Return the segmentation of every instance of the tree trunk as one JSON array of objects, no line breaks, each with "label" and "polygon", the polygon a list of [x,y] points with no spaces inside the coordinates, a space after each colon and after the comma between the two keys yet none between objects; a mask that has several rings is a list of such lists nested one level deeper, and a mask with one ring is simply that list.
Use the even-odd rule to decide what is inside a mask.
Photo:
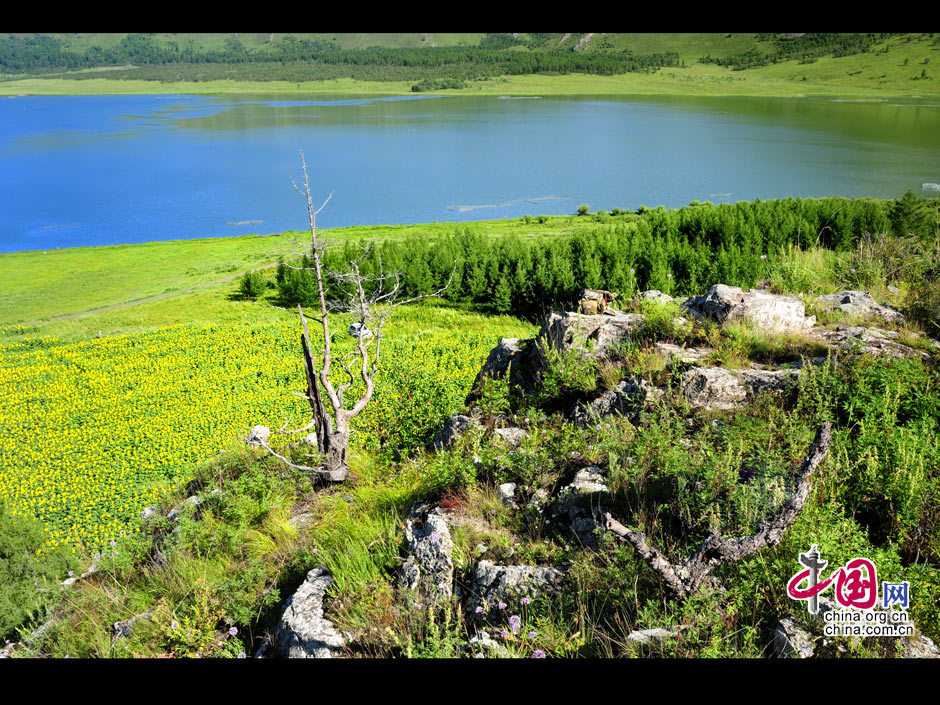
[{"label": "tree trunk", "polygon": [[335,431],[325,436],[325,447],[321,449],[325,457],[324,463],[328,478],[334,482],[343,482],[348,476],[347,452],[349,439],[349,431],[344,429]]}]

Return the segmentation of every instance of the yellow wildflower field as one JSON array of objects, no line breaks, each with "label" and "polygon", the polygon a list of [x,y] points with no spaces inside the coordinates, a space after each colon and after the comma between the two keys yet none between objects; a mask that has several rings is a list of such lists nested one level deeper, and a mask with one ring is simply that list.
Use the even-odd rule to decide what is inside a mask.
[{"label": "yellow wildflower field", "polygon": [[[47,529],[47,546],[66,543],[90,552],[132,530],[142,509],[169,487],[186,481],[193,466],[241,442],[253,424],[266,424],[274,430],[304,423],[306,403],[294,393],[304,390],[297,324],[285,321],[218,325],[179,325],[141,334],[112,336],[67,343],[50,338],[33,338],[0,345],[0,498],[13,512],[37,515]],[[492,318],[431,307],[410,307],[388,328],[376,398],[359,419],[354,443],[369,447],[418,447],[443,417],[459,408],[477,370],[499,335],[525,335],[530,327],[510,318]],[[349,343],[336,334],[339,347]]]}]

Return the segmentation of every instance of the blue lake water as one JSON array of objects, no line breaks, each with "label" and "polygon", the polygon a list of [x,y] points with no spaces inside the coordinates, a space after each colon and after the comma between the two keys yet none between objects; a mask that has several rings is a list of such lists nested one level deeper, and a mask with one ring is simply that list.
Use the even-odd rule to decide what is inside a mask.
[{"label": "blue lake water", "polygon": [[304,207],[291,182],[299,177],[298,150],[305,151],[318,197],[335,194],[320,219],[323,226],[472,220],[573,212],[581,202],[596,209],[679,206],[698,199],[719,202],[788,196],[857,195],[892,197],[940,179],[940,101],[852,101],[820,99],[696,98],[477,98],[473,97],[325,98],[170,96],[0,97],[0,251],[274,232],[305,227]]}]

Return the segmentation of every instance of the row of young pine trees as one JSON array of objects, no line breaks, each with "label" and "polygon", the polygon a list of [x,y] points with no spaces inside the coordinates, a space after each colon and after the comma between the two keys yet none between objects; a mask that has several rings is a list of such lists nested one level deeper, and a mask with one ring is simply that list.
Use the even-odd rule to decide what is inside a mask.
[{"label": "row of young pine trees", "polygon": [[[848,250],[865,234],[899,233],[909,229],[929,230],[931,217],[936,228],[936,205],[924,207],[924,200],[909,196],[896,200],[834,198],[758,201],[724,205],[698,204],[678,209],[652,208],[607,218],[590,231],[570,236],[540,237],[488,237],[471,228],[456,228],[454,234],[433,239],[411,239],[405,242],[388,241],[376,246],[350,244],[327,254],[327,265],[340,270],[356,260],[363,274],[400,271],[403,295],[416,296],[435,291],[447,284],[443,297],[454,303],[470,303],[495,312],[535,317],[554,305],[571,302],[582,288],[602,288],[627,297],[640,290],[655,289],[678,296],[699,293],[715,282],[751,288],[766,275],[774,254],[793,246]],[[313,303],[317,288],[308,269],[296,269],[297,263],[281,263],[275,281],[284,304]]]}]

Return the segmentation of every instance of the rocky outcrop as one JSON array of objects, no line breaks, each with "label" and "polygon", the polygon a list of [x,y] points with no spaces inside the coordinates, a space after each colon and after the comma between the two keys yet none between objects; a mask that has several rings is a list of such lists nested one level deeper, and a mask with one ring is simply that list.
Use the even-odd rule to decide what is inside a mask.
[{"label": "rocky outcrop", "polygon": [[778,624],[774,631],[773,638],[773,648],[775,655],[779,658],[812,658],[815,654],[814,639],[812,635],[797,625],[792,619],[784,618]]},{"label": "rocky outcrop", "polygon": [[697,348],[688,348],[669,343],[659,342],[653,344],[654,349],[666,359],[667,364],[675,362],[681,364],[695,364],[700,362],[714,351],[710,348],[705,347]]},{"label": "rocky outcrop", "polygon": [[650,645],[656,643],[660,643],[668,639],[676,637],[679,633],[679,629],[651,628],[653,629],[638,630],[632,631],[627,637],[627,642],[643,645]]},{"label": "rocky outcrop", "polygon": [[613,389],[608,390],[589,402],[579,405],[575,410],[573,415],[575,422],[583,425],[589,423],[594,419],[612,414],[616,414],[633,417],[641,411],[647,395],[646,390],[641,381],[630,379],[619,382]]},{"label": "rocky outcrop", "polygon": [[479,426],[479,422],[474,418],[461,414],[456,414],[449,417],[435,436],[432,442],[432,448],[439,451],[451,447],[456,440],[472,428]]},{"label": "rocky outcrop", "polygon": [[469,640],[468,645],[469,651],[473,658],[508,658],[511,654],[504,645],[493,639],[487,631],[480,631]]},{"label": "rocky outcrop", "polygon": [[928,357],[927,353],[917,350],[898,342],[898,333],[873,327],[853,326],[838,326],[833,330],[817,330],[815,334],[827,344],[844,354],[857,355],[859,354],[900,358],[917,357]]},{"label": "rocky outcrop", "polygon": [[498,428],[493,431],[494,437],[511,449],[517,449],[528,435],[524,429],[516,427]]},{"label": "rocky outcrop", "polygon": [[675,301],[673,297],[658,290],[646,290],[637,294],[637,299],[643,301],[654,301],[658,303],[671,303]]},{"label": "rocky outcrop", "polygon": [[587,315],[569,312],[561,313],[552,313],[541,329],[539,337],[557,351],[565,351],[573,349],[595,356],[602,356],[614,345],[630,338],[643,324],[645,317],[640,314],[621,313],[612,316],[604,315]]},{"label": "rocky outcrop", "polygon": [[940,650],[930,638],[918,633],[904,640],[902,654],[902,658],[940,658]]},{"label": "rocky outcrop", "polygon": [[556,518],[564,520],[568,525],[572,533],[583,546],[592,547],[596,545],[595,531],[599,525],[599,518],[602,504],[610,497],[606,474],[600,466],[592,465],[578,470],[571,482],[560,489],[553,506],[553,512]]},{"label": "rocky outcrop", "polygon": [[900,323],[904,321],[904,316],[894,309],[877,303],[867,292],[861,291],[849,290],[817,297],[819,302],[824,308],[832,310],[839,310],[847,314],[880,319],[890,323]]},{"label": "rocky outcrop", "polygon": [[713,320],[721,324],[740,321],[749,323],[762,329],[778,332],[804,330],[812,327],[815,323],[815,317],[805,316],[805,305],[800,298],[772,294],[761,290],[753,290],[745,291],[739,288],[716,283],[705,295],[688,298],[683,305],[684,309],[696,318]]},{"label": "rocky outcrop", "polygon": [[512,507],[516,507],[515,496],[517,487],[516,483],[508,482],[499,485],[497,489],[500,496],[500,498],[504,505]]},{"label": "rocky outcrop", "polygon": [[407,555],[399,577],[399,584],[402,588],[415,591],[423,603],[430,605],[441,604],[451,597],[453,590],[453,544],[446,517],[439,507],[425,513],[417,513],[407,520],[405,526],[406,549]]},{"label": "rocky outcrop", "polygon": [[281,656],[289,658],[330,658],[339,653],[345,647],[345,639],[324,616],[324,599],[327,588],[331,585],[332,579],[325,568],[318,567],[309,571],[304,582],[287,601],[276,634],[277,653]]},{"label": "rocky outcrop", "polygon": [[537,381],[541,360],[535,339],[520,340],[503,337],[490,352],[484,364],[477,375],[466,399],[466,404],[471,405],[481,397],[485,381],[489,379],[500,379],[508,376],[510,387],[527,391],[532,389]]},{"label": "rocky outcrop", "polygon": [[521,597],[534,597],[539,594],[554,592],[560,588],[564,574],[556,568],[524,565],[498,565],[486,560],[480,560],[474,571],[467,607],[468,613],[472,616],[486,615],[493,617],[499,614],[499,603],[517,608]]},{"label": "rocky outcrop", "polygon": [[683,374],[681,381],[681,392],[692,407],[710,410],[729,410],[734,409],[752,400],[757,394],[765,392],[786,392],[795,388],[799,377],[799,369],[769,370],[753,369],[733,370],[715,367],[694,367]]},{"label": "rocky outcrop", "polygon": [[578,304],[580,313],[590,315],[601,314],[605,312],[610,304],[617,296],[610,291],[591,289],[584,289],[581,294]]}]

